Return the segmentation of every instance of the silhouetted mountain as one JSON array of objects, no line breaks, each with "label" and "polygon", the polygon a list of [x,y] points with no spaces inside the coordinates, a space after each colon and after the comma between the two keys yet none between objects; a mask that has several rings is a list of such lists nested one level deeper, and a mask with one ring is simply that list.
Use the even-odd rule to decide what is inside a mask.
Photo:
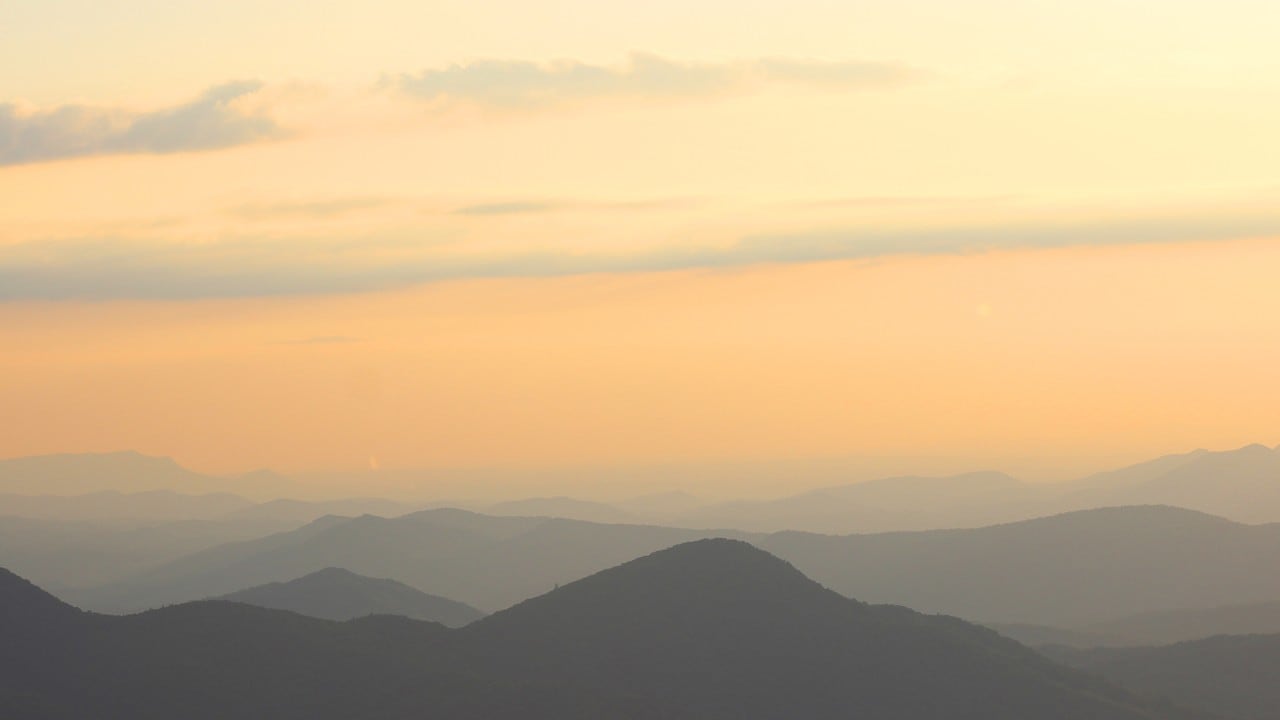
[{"label": "silhouetted mountain", "polygon": [[551,497],[549,498],[532,498],[498,503],[485,508],[485,514],[505,516],[543,517],[571,519],[602,523],[634,523],[639,521],[636,516],[608,504],[581,500],[565,497]]},{"label": "silhouetted mountain", "polygon": [[1274,602],[1140,613],[1113,620],[1070,628],[1056,628],[1044,626],[1019,626],[993,625],[999,632],[1031,646],[1062,645],[1081,648],[1156,645],[1170,644],[1221,635],[1280,634],[1280,602]]},{"label": "silhouetted mountain", "polygon": [[759,541],[760,546],[793,562],[809,576],[844,594],[872,601],[903,604],[925,612],[942,612],[985,622],[1024,623],[1072,627],[1141,612],[1268,601],[1280,596],[1280,525],[1243,525],[1200,513],[1168,507],[1142,506],[1081,511],[1021,522],[976,529],[835,537],[800,533],[780,533]]},{"label": "silhouetted mountain", "polygon": [[465,604],[419,591],[393,580],[368,578],[340,568],[328,568],[287,582],[269,583],[222,596],[218,599],[295,612],[306,616],[342,621],[372,615],[397,615],[419,620],[435,622],[451,627],[460,627],[482,617],[483,613]]},{"label": "silhouetted mountain", "polygon": [[115,492],[125,494],[160,491],[187,494],[232,493],[256,500],[291,496],[303,489],[291,479],[270,471],[256,471],[233,477],[220,477],[199,473],[183,467],[171,458],[150,456],[133,451],[43,455],[0,460],[0,492],[23,495],[80,495],[102,492]]},{"label": "silhouetted mountain", "polygon": [[222,544],[260,538],[271,534],[296,529],[328,513],[378,512],[393,516],[414,508],[385,500],[357,499],[312,502],[284,500],[255,504],[232,495],[187,495],[159,491],[133,494],[103,493],[75,496],[0,496],[0,563],[56,591],[117,581],[151,570],[177,558]]},{"label": "silhouetted mountain", "polygon": [[1219,452],[1198,451],[1184,455],[1174,456],[1090,478],[1072,484],[1076,490],[1064,501],[1087,507],[1135,504],[1163,504],[1192,509],[1244,522],[1271,522],[1280,520],[1280,450],[1254,444],[1233,451]]},{"label": "silhouetted mountain", "polygon": [[691,512],[705,504],[703,500],[686,492],[674,491],[644,495],[613,503],[619,508],[636,516],[654,522],[664,523],[682,514]]},{"label": "silhouetted mountain", "polygon": [[774,500],[729,502],[700,507],[670,518],[672,525],[701,528],[730,527],[747,531],[768,532],[787,530],[839,534],[978,527],[1085,509],[1133,505],[1167,505],[1196,510],[1242,522],[1280,521],[1280,450],[1254,445],[1223,452],[1198,451],[1170,456],[1068,482],[1029,484],[997,472],[979,472],[946,477],[895,477],[824,488]]},{"label": "silhouetted mountain", "polygon": [[0,491],[17,494],[36,495],[79,495],[97,492],[133,493],[151,491],[171,491],[185,493],[215,492],[225,490],[216,479],[183,468],[170,458],[149,456],[131,451],[124,452],[44,455],[0,460]]},{"label": "silhouetted mountain", "polygon": [[422,591],[458,600],[483,610],[500,609],[605,568],[670,545],[706,536],[708,532],[633,525],[602,525],[561,519],[487,516],[460,510],[443,509],[420,512],[392,519],[369,516],[354,518],[326,517],[296,531],[215,548],[188,556],[128,581],[65,596],[84,607],[111,612],[131,611],[219,595],[286,577],[298,577],[333,565],[372,577],[392,577]]},{"label": "silhouetted mountain", "polygon": [[1053,658],[1107,678],[1146,695],[1170,699],[1184,707],[1200,709],[1230,720],[1275,720],[1280,708],[1280,635],[1255,635],[1235,636],[1223,635],[1195,641],[1157,647],[1111,648],[1077,650],[1060,647],[1043,649]]},{"label": "silhouetted mountain", "polygon": [[793,496],[770,501],[739,501],[701,507],[675,517],[673,522],[681,526],[707,528],[727,527],[760,532],[791,530],[837,534],[980,526],[1028,518],[1048,507],[1046,489],[1042,486],[1028,485],[1002,473],[982,472],[946,477],[894,477],[814,490]]},{"label": "silhouetted mountain", "polygon": [[1126,642],[1123,638],[1079,629],[1020,623],[986,623],[987,626],[1003,635],[1030,647],[1037,648],[1048,646],[1061,646],[1079,648],[1132,645],[1137,643]]},{"label": "silhouetted mountain", "polygon": [[0,494],[0,508],[3,515],[39,519],[65,521],[82,521],[131,527],[147,523],[161,523],[191,520],[212,520],[252,507],[254,503],[244,498],[227,493],[193,495],[158,490],[134,493],[123,493],[115,491],[104,491],[78,495],[34,495]]},{"label": "silhouetted mountain", "polygon": [[338,623],[233,603],[197,602],[125,617],[84,615],[37,591],[0,581],[0,635],[22,624],[32,629],[0,646],[0,716],[79,718],[390,718],[431,717],[539,720],[611,717],[644,719],[864,718],[890,720],[1027,720],[1169,720],[1188,716],[1141,700],[1091,677],[1070,671],[988,630],[952,618],[923,616],[903,608],[867,606],[824,589],[784,562],[743,543],[713,539],[666,549],[572,584],[453,632],[433,624],[379,617]]},{"label": "silhouetted mountain", "polygon": [[809,576],[848,596],[995,623],[1024,623],[1072,627],[1141,612],[1269,601],[1280,596],[1280,525],[1243,525],[1195,512],[1163,507],[1131,507],[1086,511],[979,529],[840,536],[793,533],[767,535],[629,525],[603,525],[558,519],[490,517],[456,510],[423,511],[398,518],[328,518],[293,532],[211,549],[186,557],[128,581],[63,595],[85,608],[114,611],[131,610],[225,594],[241,588],[338,566],[369,576],[392,577],[425,592],[452,598],[491,612],[634,557],[681,542],[722,534],[746,540],[790,561]]},{"label": "silhouetted mountain", "polygon": [[120,527],[88,522],[69,522],[0,516],[0,563],[47,587],[58,590],[66,588],[91,586],[118,581],[190,554],[229,542],[254,538],[264,534],[258,527],[212,521],[198,520]]},{"label": "silhouetted mountain", "polygon": [[1131,644],[1160,645],[1221,635],[1280,634],[1280,602],[1273,602],[1144,613],[1090,626],[1093,631],[1131,640]]}]

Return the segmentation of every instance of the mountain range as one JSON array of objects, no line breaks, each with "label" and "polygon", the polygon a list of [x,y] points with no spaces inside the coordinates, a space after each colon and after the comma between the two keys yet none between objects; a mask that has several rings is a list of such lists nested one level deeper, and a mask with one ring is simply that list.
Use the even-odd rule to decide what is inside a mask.
[{"label": "mountain range", "polygon": [[376,616],[340,623],[218,600],[190,603],[123,617],[94,615],[70,607],[9,572],[0,576],[0,714],[6,717],[79,718],[408,718],[696,718],[700,719],[829,718],[988,720],[1169,720],[1196,716],[1141,698],[1078,671],[1069,670],[994,632],[956,619],[922,615],[904,608],[862,604],[825,589],[785,562],[740,541],[704,540],[662,550],[572,583],[454,631],[432,623]]},{"label": "mountain range", "polygon": [[[496,515],[543,516],[612,523],[652,523],[696,529],[732,528],[751,532],[802,531],[838,534],[978,527],[1084,509],[1128,505],[1172,505],[1248,523],[1280,521],[1280,449],[1255,444],[1228,451],[1196,450],[1064,482],[1028,483],[998,472],[975,472],[945,477],[895,477],[829,486],[771,500],[708,502],[684,493],[672,492],[610,502],[563,497],[513,499],[500,502],[445,503],[439,498],[418,498],[408,504],[369,500],[361,511],[386,516],[430,506],[452,505]],[[260,501],[353,486],[339,477],[290,478],[265,470],[224,478],[195,473],[168,459],[125,452],[99,454],[38,456],[0,461],[0,514],[62,519],[98,519],[102,516],[156,515],[168,502],[167,521],[226,515],[227,503],[249,503],[242,498],[227,498],[228,492]],[[104,492],[125,493],[126,498],[99,496],[80,501],[22,498],[18,495],[80,495]],[[157,491],[212,495],[200,502],[145,495]],[[407,470],[388,478],[417,487],[430,478]],[[376,478],[360,476],[359,486],[374,487]]]},{"label": "mountain range", "polygon": [[133,611],[219,595],[336,566],[369,576],[392,578],[424,592],[450,598],[491,613],[616,564],[670,545],[716,535],[744,539],[795,564],[810,577],[847,596],[988,622],[1075,627],[1145,612],[1269,602],[1280,598],[1280,525],[1246,525],[1178,508],[1138,506],[1085,511],[977,529],[837,536],[802,533],[757,534],[634,525],[606,525],[559,519],[487,516],[453,509],[429,510],[390,519],[370,516],[322,518],[298,530],[203,550],[123,581],[62,592],[63,597],[84,607],[111,612]]},{"label": "mountain range", "polygon": [[732,502],[705,505],[664,519],[667,524],[703,528],[729,527],[749,531],[768,532],[792,530],[837,534],[977,527],[1085,509],[1133,505],[1167,505],[1190,509],[1246,523],[1280,522],[1280,449],[1256,444],[1225,452],[1196,451],[1162,458],[1076,480],[1051,483],[1027,483],[999,472],[977,472],[945,477],[894,477],[823,488],[773,500]]},{"label": "mountain range", "polygon": [[1222,635],[1280,634],[1280,601],[1248,604],[1146,612],[1102,622],[1070,627],[1052,627],[1032,625],[992,625],[1000,632],[1031,646],[1058,645],[1083,648],[1164,645]]},{"label": "mountain range", "polygon": [[340,568],[327,568],[293,580],[266,584],[227,594],[218,599],[275,609],[287,610],[311,617],[343,621],[374,615],[394,615],[438,623],[450,627],[459,627],[479,619],[484,614],[465,604],[425,593],[393,580],[369,578]]},{"label": "mountain range", "polygon": [[1169,645],[1151,647],[1075,649],[1060,647],[1043,649],[1050,657],[1122,685],[1146,696],[1167,698],[1183,707],[1198,709],[1228,720],[1275,720],[1280,706],[1280,634],[1222,635]]}]

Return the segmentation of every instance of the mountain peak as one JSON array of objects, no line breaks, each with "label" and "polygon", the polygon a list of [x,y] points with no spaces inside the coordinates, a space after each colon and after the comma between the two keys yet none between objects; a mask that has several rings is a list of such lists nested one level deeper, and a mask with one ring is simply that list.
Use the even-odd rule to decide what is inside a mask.
[{"label": "mountain peak", "polygon": [[269,608],[287,610],[314,617],[343,621],[371,615],[398,615],[418,620],[425,620],[453,627],[465,625],[481,617],[482,613],[468,605],[445,598],[425,593],[395,580],[366,577],[342,568],[332,566],[286,582],[268,583],[225,595],[221,599]]},{"label": "mountain peak", "polygon": [[605,636],[651,623],[654,628],[686,626],[690,633],[706,625],[739,623],[754,627],[784,614],[794,617],[817,614],[839,607],[845,612],[862,606],[812,582],[789,563],[744,541],[715,538],[684,543],[653,553],[568,584],[474,623],[475,632],[502,633],[513,627],[534,628],[544,638]]},{"label": "mountain peak", "polygon": [[0,568],[0,632],[18,632],[51,622],[60,622],[82,614],[77,608],[67,604],[20,576],[4,568]]}]

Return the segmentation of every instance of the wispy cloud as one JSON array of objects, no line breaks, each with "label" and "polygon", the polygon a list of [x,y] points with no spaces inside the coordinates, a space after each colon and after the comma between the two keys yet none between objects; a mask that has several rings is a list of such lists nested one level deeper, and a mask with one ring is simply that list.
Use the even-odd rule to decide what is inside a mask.
[{"label": "wispy cloud", "polygon": [[244,219],[257,220],[298,217],[320,219],[326,219],[360,211],[380,208],[395,203],[395,199],[387,197],[348,197],[332,199],[271,203],[256,203],[237,205],[226,209],[227,214]]},{"label": "wispy cloud", "polygon": [[34,243],[0,248],[0,301],[47,300],[182,299],[366,292],[452,279],[515,277],[544,277],[599,273],[627,273],[813,262],[909,255],[961,254],[997,250],[1219,241],[1280,236],[1280,212],[1266,214],[1174,215],[1079,223],[1045,223],[898,231],[834,230],[751,236],[725,247],[662,248],[631,254],[540,252],[478,257],[443,256],[426,244],[370,240],[344,243],[271,240],[186,245],[118,240]]},{"label": "wispy cloud", "polygon": [[332,345],[349,344],[362,342],[361,338],[339,335],[329,335],[327,336],[316,336],[303,338],[289,339],[276,341],[272,344],[283,345],[300,345],[304,346],[313,345]]},{"label": "wispy cloud", "polygon": [[160,154],[223,148],[281,137],[286,132],[267,115],[241,108],[236,101],[259,90],[262,84],[252,81],[230,83],[214,87],[189,103],[145,113],[78,105],[66,105],[48,110],[24,113],[12,104],[0,104],[0,165],[13,165],[87,156],[132,153]]},{"label": "wispy cloud", "polygon": [[523,202],[499,202],[475,204],[462,207],[453,212],[458,215],[483,216],[532,214],[549,212],[559,210],[566,206],[562,203],[537,201],[525,201]]},{"label": "wispy cloud", "polygon": [[918,79],[922,73],[906,66],[888,63],[851,61],[835,62],[769,58],[723,63],[690,63],[674,61],[650,54],[633,54],[626,63],[618,66],[595,65],[574,60],[564,60],[542,64],[528,61],[485,59],[400,76],[395,83],[403,92],[425,100],[439,102],[462,102],[502,108],[538,107],[591,98],[627,96],[638,97],[673,97],[715,94],[770,84],[800,84],[835,89],[857,89],[901,85]]},{"label": "wispy cloud", "polygon": [[563,199],[553,200],[521,200],[489,202],[466,205],[451,212],[455,215],[486,217],[497,216],[538,214],[565,211],[642,212],[665,210],[695,206],[699,201],[694,198],[657,198],[636,200],[596,201]]}]

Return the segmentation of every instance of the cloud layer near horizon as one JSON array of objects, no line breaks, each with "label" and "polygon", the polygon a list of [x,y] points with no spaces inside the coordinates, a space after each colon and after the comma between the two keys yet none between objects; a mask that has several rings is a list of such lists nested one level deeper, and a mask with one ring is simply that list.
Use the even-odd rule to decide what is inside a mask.
[{"label": "cloud layer near horizon", "polygon": [[362,244],[329,240],[244,240],[194,244],[116,239],[52,241],[0,247],[0,302],[133,299],[158,300],[336,294],[377,291],[441,281],[489,278],[549,277],[604,273],[660,272],[919,255],[967,254],[985,251],[1189,242],[1208,242],[1280,237],[1280,216],[1273,214],[1223,216],[1174,216],[1071,223],[1051,222],[919,230],[873,231],[861,230],[809,232],[747,236],[726,247],[667,247],[626,254],[556,251],[533,251],[490,256],[437,255],[430,242],[368,240]]},{"label": "cloud layer near horizon", "polygon": [[234,102],[259,90],[263,85],[255,80],[224,84],[211,88],[191,102],[151,112],[141,113],[79,105],[65,105],[45,111],[22,114],[14,104],[0,104],[0,166],[22,164],[78,157],[130,153],[162,154],[223,148],[280,137],[285,131],[268,116],[239,109]]},{"label": "cloud layer near horizon", "polygon": [[527,61],[484,59],[399,76],[394,84],[404,93],[431,102],[457,101],[508,109],[539,107],[592,98],[615,97],[678,97],[716,94],[760,85],[775,84],[807,85],[829,89],[854,89],[897,86],[916,80],[921,73],[909,67],[888,63],[853,61],[831,62],[770,58],[721,63],[684,63],[649,54],[637,53],[621,66],[594,65],[572,59],[543,64]]}]

